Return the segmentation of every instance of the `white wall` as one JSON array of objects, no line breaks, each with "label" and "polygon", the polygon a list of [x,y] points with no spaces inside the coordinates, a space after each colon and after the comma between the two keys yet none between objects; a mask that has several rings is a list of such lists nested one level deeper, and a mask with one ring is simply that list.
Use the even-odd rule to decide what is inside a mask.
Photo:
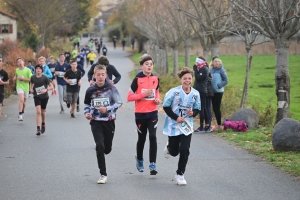
[{"label": "white wall", "polygon": [[2,37],[4,40],[8,38],[11,40],[17,40],[17,24],[16,20],[6,16],[0,13],[0,24],[12,24],[12,28],[13,27],[12,33],[0,33],[0,42],[2,42]]}]

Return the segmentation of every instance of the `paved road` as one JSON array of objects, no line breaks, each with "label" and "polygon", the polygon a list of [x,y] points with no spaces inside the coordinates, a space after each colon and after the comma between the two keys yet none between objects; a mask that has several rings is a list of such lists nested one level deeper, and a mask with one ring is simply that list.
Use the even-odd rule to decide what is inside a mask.
[{"label": "paved road", "polygon": [[[163,114],[160,114],[157,134],[158,146],[158,155],[157,160],[158,172],[157,176],[150,176],[147,167],[144,173],[140,173],[136,170],[134,157],[137,134],[135,127],[133,108],[133,103],[126,103],[126,96],[130,83],[129,72],[133,69],[134,63],[128,58],[129,54],[123,51],[119,47],[115,50],[108,44],[109,49],[108,56],[111,63],[115,65],[122,75],[121,81],[116,85],[122,96],[124,104],[118,112],[118,118],[116,124],[116,130],[112,152],[107,157],[108,184],[102,185],[95,184],[99,177],[92,135],[89,124],[81,112],[77,114],[77,119],[72,119],[69,114],[59,114],[58,96],[51,96],[47,109],[47,129],[45,135],[35,136],[35,111],[33,99],[29,98],[25,113],[25,119],[22,123],[17,121],[17,102],[15,101],[4,107],[5,118],[0,121],[0,199],[45,200],[62,199],[66,200],[97,199],[116,199],[120,200],[151,199],[165,199],[180,200],[184,199],[227,200],[300,200],[300,182],[289,176],[255,156],[249,154],[244,150],[240,149],[217,137],[213,134],[193,134],[190,157],[185,176],[188,186],[177,186],[173,179],[178,161],[178,157],[166,160],[163,155],[163,149],[168,138],[162,134]],[[83,100],[84,92],[88,86],[87,77],[84,77],[80,98]],[[148,158],[148,140],[144,154],[147,166]],[[81,108],[83,108],[83,101],[81,102]]]}]

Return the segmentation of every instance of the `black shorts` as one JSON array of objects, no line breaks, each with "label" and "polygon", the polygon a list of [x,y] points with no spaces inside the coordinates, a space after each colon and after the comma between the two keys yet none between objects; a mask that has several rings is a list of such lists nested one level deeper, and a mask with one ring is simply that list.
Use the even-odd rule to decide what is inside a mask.
[{"label": "black shorts", "polygon": [[0,95],[0,104],[4,105],[3,104],[4,98],[4,95]]},{"label": "black shorts", "polygon": [[37,106],[41,106],[41,109],[45,110],[46,109],[49,97],[45,98],[42,99],[38,97],[34,97],[35,108]]},{"label": "black shorts", "polygon": [[93,65],[94,61],[91,61],[90,59],[90,64]]}]

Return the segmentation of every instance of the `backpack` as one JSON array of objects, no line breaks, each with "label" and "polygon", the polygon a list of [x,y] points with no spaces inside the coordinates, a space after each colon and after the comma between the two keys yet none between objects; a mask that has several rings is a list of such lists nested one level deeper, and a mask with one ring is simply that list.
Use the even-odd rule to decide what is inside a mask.
[{"label": "backpack", "polygon": [[227,119],[225,119],[224,124],[224,130],[231,129],[238,132],[246,132],[248,131],[248,127],[245,121],[231,121]]}]

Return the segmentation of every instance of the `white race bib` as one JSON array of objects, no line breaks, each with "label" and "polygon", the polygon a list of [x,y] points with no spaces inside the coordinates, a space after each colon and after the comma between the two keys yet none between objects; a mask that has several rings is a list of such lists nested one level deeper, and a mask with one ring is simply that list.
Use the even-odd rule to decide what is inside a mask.
[{"label": "white race bib", "polygon": [[[152,90],[152,94],[150,96],[144,97],[144,100],[154,100],[155,98],[155,89],[150,89]],[[142,89],[141,92],[143,93],[147,91],[149,89]]]},{"label": "white race bib", "polygon": [[66,72],[58,72],[58,77],[63,78],[65,73]]},{"label": "white race bib", "polygon": [[177,126],[182,133],[187,136],[191,134],[192,132],[193,134],[193,129],[191,125],[190,125],[188,121],[183,121],[185,122],[177,123]]},{"label": "white race bib", "polygon": [[110,102],[108,97],[104,97],[102,98],[94,98],[93,100],[93,104],[96,109],[100,109],[98,108],[102,106],[105,107],[106,107],[110,105]]},{"label": "white race bib", "polygon": [[77,83],[77,79],[69,79],[70,83],[68,84],[72,85],[76,85]]},{"label": "white race bib", "polygon": [[50,72],[51,70],[52,74],[55,70],[55,68],[50,68]]},{"label": "white race bib", "polygon": [[38,95],[42,94],[42,90],[46,89],[44,88],[46,87],[43,86],[35,88],[36,92],[37,96]]}]

